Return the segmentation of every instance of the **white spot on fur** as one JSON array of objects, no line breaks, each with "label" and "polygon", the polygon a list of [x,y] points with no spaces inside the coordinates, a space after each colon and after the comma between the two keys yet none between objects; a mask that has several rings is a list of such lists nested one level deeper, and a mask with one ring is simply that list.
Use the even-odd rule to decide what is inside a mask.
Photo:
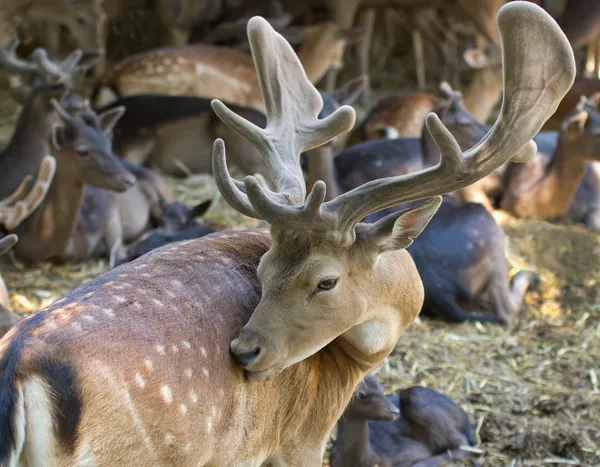
[{"label": "white spot on fur", "polygon": [[161,65],[160,65],[156,67],[156,72],[159,73],[163,73],[165,71],[165,67]]},{"label": "white spot on fur", "polygon": [[177,57],[176,59],[176,63],[181,64],[181,65],[186,63],[186,59],[182,57]]},{"label": "white spot on fur", "polygon": [[185,375],[187,378],[191,378],[193,373],[192,369],[191,368],[187,368],[185,371]]},{"label": "white spot on fur", "polygon": [[146,383],[143,377],[140,373],[136,373],[135,377],[136,383],[140,388],[144,388],[146,384]]},{"label": "white spot on fur", "polygon": [[181,342],[183,343],[182,344],[186,349],[190,349],[191,347],[191,345],[189,341],[185,340]]},{"label": "white spot on fur", "polygon": [[180,348],[176,345],[172,345],[172,349],[173,353],[178,353],[179,349]]},{"label": "white spot on fur", "polygon": [[165,57],[167,58],[164,58],[163,63],[166,67],[167,66],[171,65],[172,61],[171,58]]},{"label": "white spot on fur", "polygon": [[149,359],[145,359],[144,362],[144,364],[148,370],[152,371],[153,369],[153,361]]},{"label": "white spot on fur", "polygon": [[179,409],[182,416],[186,416],[188,411],[187,406],[184,404],[180,404]]},{"label": "white spot on fur", "polygon": [[156,347],[157,352],[162,355],[165,355],[165,349],[163,345],[157,344]]},{"label": "white spot on fur", "polygon": [[184,452],[188,453],[191,452],[192,444],[188,442],[188,443],[185,444],[184,448]]},{"label": "white spot on fur", "polygon": [[174,287],[178,288],[182,288],[183,286],[183,284],[179,281],[174,279],[172,280],[171,281],[171,285]]},{"label": "white spot on fur", "polygon": [[203,367],[202,370],[203,374],[207,377],[209,376],[209,370],[205,367]]},{"label": "white spot on fur", "polygon": [[146,278],[151,278],[152,276],[152,274],[148,273],[144,273],[140,274],[141,277]]},{"label": "white spot on fur", "polygon": [[174,440],[174,436],[173,434],[168,432],[165,436],[164,439],[166,444],[172,444]]},{"label": "white spot on fur", "polygon": [[94,322],[95,320],[95,318],[89,315],[82,315],[82,319],[89,322]]},{"label": "white spot on fur", "polygon": [[107,317],[111,318],[115,316],[114,312],[115,311],[109,308],[103,308],[102,311]]},{"label": "white spot on fur", "polygon": [[189,394],[189,398],[191,402],[195,404],[196,403],[198,402],[198,397],[195,391],[193,390],[191,390]]},{"label": "white spot on fur", "polygon": [[124,303],[128,300],[126,298],[122,296],[117,295],[113,297],[114,301],[120,304]]},{"label": "white spot on fur", "polygon": [[204,347],[200,347],[202,348],[200,350],[203,357],[207,357],[207,353]]},{"label": "white spot on fur", "polygon": [[159,300],[155,298],[154,297],[153,302],[157,305],[162,307],[163,306],[164,306],[163,302],[162,302]]},{"label": "white spot on fur", "polygon": [[212,417],[208,417],[206,421],[206,431],[210,433],[211,431],[212,433],[212,425],[213,427]]},{"label": "white spot on fur", "polygon": [[165,403],[170,404],[173,402],[173,398],[171,390],[169,386],[167,385],[163,385],[160,390],[162,396]]},{"label": "white spot on fur", "polygon": [[86,294],[81,298],[86,299],[90,298],[92,297],[94,293],[92,292],[90,292]]}]

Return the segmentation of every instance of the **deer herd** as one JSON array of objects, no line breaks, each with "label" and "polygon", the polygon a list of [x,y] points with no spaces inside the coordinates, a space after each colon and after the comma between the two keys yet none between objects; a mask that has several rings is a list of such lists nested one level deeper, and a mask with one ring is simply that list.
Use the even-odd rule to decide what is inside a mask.
[{"label": "deer herd", "polygon": [[[293,49],[290,30],[255,15],[244,22],[251,54],[225,45],[186,44],[194,26],[250,10],[244,1],[156,1],[155,7],[168,28],[170,45],[126,58],[99,76],[89,100],[77,90],[81,79],[102,64],[107,22],[123,5],[112,0],[29,0],[0,12],[6,24],[16,17],[66,26],[81,48],[66,56],[38,47],[24,59],[16,36],[4,35],[0,64],[11,77],[11,96],[22,105],[11,138],[0,156],[0,256],[23,264],[76,262],[105,257],[112,269],[24,319],[10,311],[9,293],[0,277],[0,445],[0,466],[198,465],[203,466],[322,466],[332,428],[338,430],[330,455],[330,466],[438,466],[454,458],[467,456],[475,441],[467,413],[445,396],[429,388],[411,387],[387,398],[373,374],[421,312],[456,322],[475,321],[512,325],[519,315],[526,291],[539,280],[535,273],[522,269],[509,280],[504,234],[491,213],[498,207],[517,217],[575,222],[600,232],[600,89],[590,78],[576,79],[574,48],[587,40],[540,7],[532,2],[457,2],[487,44],[464,54],[475,75],[465,95],[443,82],[438,95],[422,92],[395,94],[380,101],[358,125],[352,104],[367,87],[374,9],[391,4],[411,10],[416,24],[425,20],[409,1],[325,1],[333,20],[305,33],[302,44]],[[179,177],[195,173],[211,174],[223,199],[237,212],[263,222],[268,228],[216,231],[196,221],[211,206],[211,200],[190,208],[180,204],[160,172]],[[360,77],[336,89],[335,82],[346,45],[358,41]],[[463,306],[483,294],[490,299],[494,314],[471,314]],[[49,45],[59,47],[61,30],[47,27]],[[494,124],[485,124],[501,93],[503,101]],[[232,178],[233,169],[246,176],[242,181]],[[314,87],[326,77],[327,91]],[[364,30],[353,28],[355,14]]]}]

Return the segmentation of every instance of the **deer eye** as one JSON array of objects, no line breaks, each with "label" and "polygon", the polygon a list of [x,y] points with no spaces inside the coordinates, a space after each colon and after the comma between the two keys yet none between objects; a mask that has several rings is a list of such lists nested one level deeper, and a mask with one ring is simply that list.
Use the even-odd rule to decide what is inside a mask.
[{"label": "deer eye", "polygon": [[78,147],[80,148],[76,148],[76,153],[80,156],[87,156],[89,153],[89,149],[85,147]]},{"label": "deer eye", "polygon": [[317,287],[319,291],[326,291],[331,290],[337,285],[338,279],[339,278],[329,278],[331,279],[327,279],[320,282]]}]

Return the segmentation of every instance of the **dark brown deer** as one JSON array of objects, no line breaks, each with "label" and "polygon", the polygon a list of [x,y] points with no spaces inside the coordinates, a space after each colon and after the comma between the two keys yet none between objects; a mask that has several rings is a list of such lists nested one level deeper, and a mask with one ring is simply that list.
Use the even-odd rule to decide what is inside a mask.
[{"label": "dark brown deer", "polygon": [[577,78],[572,87],[559,105],[556,112],[552,116],[544,125],[543,130],[546,131],[559,131],[565,118],[572,112],[580,101],[581,96],[591,96],[596,93],[600,92],[600,79],[594,78]]},{"label": "dark brown deer", "polygon": [[455,458],[464,457],[469,453],[459,448],[463,446],[472,446],[476,444],[472,434],[472,426],[466,413],[448,397],[429,388],[416,386],[400,391],[398,395],[391,396],[386,398],[381,385],[372,375],[367,374],[338,423],[338,434],[330,456],[330,466],[335,467],[408,467],[412,466],[429,467],[438,467]]},{"label": "dark brown deer", "polygon": [[[418,316],[424,295],[418,272],[405,248],[423,230],[440,203],[438,195],[471,184],[515,156],[524,161],[536,152],[531,140],[572,83],[576,66],[567,40],[550,16],[530,2],[513,2],[499,11],[498,22],[503,39],[506,86],[504,107],[493,130],[474,148],[464,153],[434,115],[426,121],[444,156],[439,165],[410,175],[374,181],[324,203],[325,185],[317,182],[307,196],[298,155],[352,129],[356,114],[346,105],[323,120],[316,119],[323,101],[305,74],[290,45],[259,16],[249,20],[248,33],[268,116],[264,130],[246,121],[217,100],[212,103],[218,116],[250,140],[263,154],[275,190],[270,190],[250,175],[243,183],[232,179],[227,169],[224,141],[216,140],[214,148],[214,174],[219,190],[228,203],[243,214],[266,220],[272,229],[225,232],[161,248],[82,285],[57,302],[20,323],[0,341],[3,355],[0,361],[0,463],[21,462],[26,465],[91,462],[97,465],[132,464],[260,465],[321,466],[328,436],[362,377],[391,353],[404,329]],[[389,207],[421,199],[429,200],[371,225],[360,223],[366,216]]]},{"label": "dark brown deer", "polygon": [[[56,165],[55,159],[51,156],[47,156],[42,161],[38,176],[32,188],[31,185],[32,177],[26,177],[12,195],[5,199],[0,201],[0,225],[3,229],[10,230],[15,228],[35,211],[44,199],[54,176]],[[0,275],[0,335],[2,335],[21,318],[9,310],[9,298],[5,283]],[[16,244],[18,237],[14,234],[4,236],[0,240],[0,256],[2,256]]]}]

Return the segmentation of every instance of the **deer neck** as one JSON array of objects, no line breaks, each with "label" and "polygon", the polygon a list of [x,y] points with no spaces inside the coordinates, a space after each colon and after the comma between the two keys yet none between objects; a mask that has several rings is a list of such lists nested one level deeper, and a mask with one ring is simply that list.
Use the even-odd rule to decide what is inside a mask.
[{"label": "deer neck", "polygon": [[340,192],[336,176],[332,145],[326,145],[311,150],[307,152],[308,166],[308,177],[307,190],[311,189],[315,182],[319,180],[324,181],[327,187],[326,194],[326,201],[330,200],[338,196]]},{"label": "deer neck", "polygon": [[392,352],[400,336],[409,325],[415,320],[421,309],[424,297],[423,286],[420,276],[412,259],[406,250],[388,252],[380,255],[375,265],[370,279],[362,282],[363,290],[357,290],[358,296],[368,297],[368,308],[363,322],[353,327],[335,340],[355,362],[363,368],[366,372],[378,365]]},{"label": "deer neck", "polygon": [[32,217],[33,225],[28,226],[28,230],[35,229],[36,248],[43,248],[49,257],[63,253],[75,227],[82,202],[84,193],[84,184],[78,180],[72,168],[73,163],[64,160],[64,154],[66,150],[54,151],[57,158],[57,169],[52,183],[44,200]]},{"label": "deer neck", "polygon": [[338,423],[337,439],[335,448],[337,452],[337,457],[339,461],[335,462],[339,465],[367,466],[376,465],[379,460],[377,455],[372,451],[369,439],[368,420],[345,420],[342,416]]},{"label": "deer neck", "polygon": [[5,154],[9,153],[8,149],[11,148],[10,154],[19,161],[18,165],[22,165],[24,158],[35,158],[31,161],[38,167],[42,158],[49,153],[49,141],[51,134],[51,128],[55,113],[50,106],[49,97],[42,92],[38,92],[30,97],[23,108],[18,119],[10,142],[4,152]]},{"label": "deer neck", "polygon": [[502,91],[502,67],[489,67],[474,71],[471,81],[464,95],[464,102],[465,106],[474,117],[481,122],[486,122],[497,103]]},{"label": "deer neck", "polygon": [[549,200],[552,207],[549,217],[559,216],[565,211],[575,195],[578,187],[585,174],[587,159],[571,147],[571,145],[560,135],[547,176],[543,182],[539,190],[543,199]]}]

